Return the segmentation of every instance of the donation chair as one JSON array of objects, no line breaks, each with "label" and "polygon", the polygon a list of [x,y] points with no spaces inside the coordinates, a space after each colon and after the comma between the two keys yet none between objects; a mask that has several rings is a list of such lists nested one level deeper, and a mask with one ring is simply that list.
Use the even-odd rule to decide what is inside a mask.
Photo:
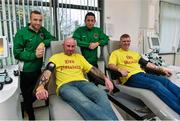
[{"label": "donation chair", "polygon": [[[124,85],[116,84],[116,82],[114,82],[115,86],[120,90],[120,92],[116,92],[115,96],[119,97],[121,97],[120,93],[122,93],[129,97],[127,98],[134,100],[133,97],[142,101],[157,117],[162,120],[180,120],[180,116],[173,110],[167,105],[158,97],[151,91],[146,89],[142,89],[133,87],[129,87]],[[119,46],[120,42],[118,41],[109,41],[109,43],[108,45],[103,47],[103,55],[105,63],[105,69],[107,76],[108,74],[110,78],[118,78],[114,76],[111,71],[109,71],[108,67],[108,63],[109,57],[112,51],[118,49],[119,49],[120,45]],[[111,96],[111,100],[118,102],[118,100],[114,98],[114,96]],[[136,107],[133,108],[136,110]],[[129,98],[130,95],[131,98]]]},{"label": "donation chair", "polygon": [[[57,96],[55,90],[56,90],[55,77],[56,76],[52,75],[50,80],[49,83],[48,87],[49,97],[49,115],[51,120],[83,120],[83,119],[69,104],[64,101],[63,100],[60,96]],[[48,62],[48,60],[52,55],[63,51],[62,41],[52,41],[50,46],[51,47],[46,50],[45,59],[45,66]],[[113,109],[119,120],[123,120],[123,119],[117,110],[113,105],[111,102],[111,104]],[[76,52],[80,53],[80,50],[77,46],[76,51]]]}]

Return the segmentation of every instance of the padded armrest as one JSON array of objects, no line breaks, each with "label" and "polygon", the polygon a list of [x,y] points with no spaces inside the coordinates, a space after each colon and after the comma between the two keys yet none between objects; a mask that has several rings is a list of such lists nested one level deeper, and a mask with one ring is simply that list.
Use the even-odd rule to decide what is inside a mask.
[{"label": "padded armrest", "polygon": [[122,75],[120,72],[113,70],[109,68],[106,68],[107,72],[108,70],[111,75],[111,79],[113,80],[120,79],[118,78],[123,76]]},{"label": "padded armrest", "polygon": [[49,81],[48,87],[47,87],[49,95],[56,95],[56,89],[57,87],[55,81],[55,75],[54,72]]},{"label": "padded armrest", "polygon": [[109,68],[105,67],[105,70],[109,72],[107,73],[109,73],[111,77],[110,76],[110,81],[111,79],[114,86],[113,93],[119,92],[120,91],[116,86],[115,82],[112,80],[119,80],[119,77],[123,76],[122,75],[120,72],[112,70]]},{"label": "padded armrest", "polygon": [[[100,84],[101,85],[105,86],[105,82],[104,79],[102,79],[98,77],[91,73],[89,73],[93,77],[94,80],[91,80],[92,83],[94,83],[96,86]],[[88,77],[88,76],[87,76]],[[90,81],[90,80],[89,81]]]}]

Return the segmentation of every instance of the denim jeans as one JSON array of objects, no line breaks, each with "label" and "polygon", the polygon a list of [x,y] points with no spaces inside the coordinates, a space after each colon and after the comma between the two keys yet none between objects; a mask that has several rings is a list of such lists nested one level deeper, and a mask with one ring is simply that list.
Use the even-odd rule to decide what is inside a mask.
[{"label": "denim jeans", "polygon": [[93,83],[82,80],[83,81],[77,81],[68,83],[61,86],[59,91],[62,98],[63,99],[75,109],[85,120],[118,120],[114,112],[113,111],[106,94],[105,91],[102,90],[93,84]]},{"label": "denim jeans", "polygon": [[162,100],[170,107],[179,114],[180,114],[180,88],[176,85],[171,82],[171,81],[164,77],[160,76],[152,75],[153,74],[142,73],[142,72],[131,76],[125,84],[125,85],[133,87],[148,89],[155,93],[158,97]]}]

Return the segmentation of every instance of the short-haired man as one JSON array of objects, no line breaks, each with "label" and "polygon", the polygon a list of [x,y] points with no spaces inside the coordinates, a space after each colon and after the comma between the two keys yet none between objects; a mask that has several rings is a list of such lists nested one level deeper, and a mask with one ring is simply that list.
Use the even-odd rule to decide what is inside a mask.
[{"label": "short-haired man", "polygon": [[32,105],[32,104],[36,99],[36,97],[32,95],[33,90],[35,86],[37,80],[41,73],[41,69],[43,61],[43,56],[45,48],[46,47],[50,45],[50,41],[54,40],[55,38],[43,27],[42,26],[43,15],[38,11],[32,11],[30,14],[30,23],[25,27],[18,31],[15,36],[13,50],[14,48],[14,56],[18,61],[19,59],[20,71],[20,86],[24,100],[24,103],[23,107],[27,113],[30,121],[35,119],[34,112]]},{"label": "short-haired man", "polygon": [[168,69],[164,68],[157,67],[156,65],[146,61],[142,58],[140,54],[136,52],[129,49],[131,41],[130,36],[127,34],[123,34],[120,38],[120,47],[122,48],[113,51],[109,59],[109,68],[122,74],[122,77],[120,77],[121,84],[122,84],[133,87],[148,89],[155,93],[158,97],[162,100],[170,107],[179,114],[180,114],[180,88],[176,85],[171,82],[171,81],[164,77],[146,73],[141,69],[140,64],[144,66],[157,72],[159,72],[169,76],[172,74]]},{"label": "short-haired man", "polygon": [[[103,46],[108,44],[109,38],[107,35],[105,35],[101,29],[97,27],[94,27],[95,21],[96,23],[95,14],[91,12],[88,12],[85,17],[84,23],[85,21],[85,26],[80,27],[76,30],[75,31],[73,35],[73,38],[77,41],[77,45],[80,47],[82,54],[89,63],[96,67],[98,67],[97,60],[98,62],[97,51],[97,47],[99,46]],[[94,78],[88,74],[88,76],[89,80],[94,82]]]},{"label": "short-haired man", "polygon": [[113,89],[113,85],[109,79],[99,70],[95,67],[88,63],[83,56],[77,53],[75,53],[76,43],[74,39],[72,38],[66,38],[63,45],[64,50],[65,51],[54,55],[50,58],[45,70],[41,76],[38,88],[36,90],[36,95],[37,99],[47,99],[48,97],[48,93],[46,89],[44,88],[48,81],[52,72],[55,70],[57,90],[57,92],[62,98],[64,100],[69,104],[86,120],[118,120],[114,112],[113,111],[106,94],[103,90],[99,88],[92,83],[87,81],[84,76],[84,72],[89,73],[92,75],[97,77],[103,80],[105,80],[105,84],[107,88],[110,91],[114,90]]}]

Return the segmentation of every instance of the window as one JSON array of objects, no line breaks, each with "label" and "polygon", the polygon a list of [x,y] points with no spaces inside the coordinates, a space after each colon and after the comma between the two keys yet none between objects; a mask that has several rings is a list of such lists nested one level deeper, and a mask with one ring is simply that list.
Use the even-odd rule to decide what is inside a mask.
[{"label": "window", "polygon": [[[85,15],[87,12],[87,10],[73,9],[67,9],[59,8],[58,11],[58,34],[59,40],[63,40],[64,38],[73,34],[74,30],[80,26],[83,26],[84,24],[84,19]],[[100,26],[99,13],[99,12],[94,11],[96,12],[94,12],[97,17],[96,18],[97,21],[95,26]]]},{"label": "window", "polygon": [[166,53],[177,52],[178,48],[178,46],[180,39],[180,9],[180,5],[177,5],[164,2],[161,2],[160,10],[161,8],[160,17],[160,40],[161,38],[160,51],[162,53]]},{"label": "window", "polygon": [[[103,25],[103,23],[100,23],[100,15],[103,11],[101,7],[103,2],[103,0],[0,0],[0,36],[6,36],[9,43],[11,45],[13,44],[13,38],[15,35],[18,29],[20,29],[25,26],[26,26],[29,21],[30,16],[30,12],[33,10],[37,10],[41,11],[44,15],[44,17],[43,26],[53,35],[59,40],[63,40],[66,36],[72,35],[72,34],[76,28],[83,25],[84,24],[84,20],[85,14],[89,11],[91,11],[95,13],[96,17],[96,26],[100,26],[100,24]],[[12,46],[9,47],[9,57],[5,60],[3,60],[3,65],[7,65],[14,64],[16,63],[13,54]]]}]

